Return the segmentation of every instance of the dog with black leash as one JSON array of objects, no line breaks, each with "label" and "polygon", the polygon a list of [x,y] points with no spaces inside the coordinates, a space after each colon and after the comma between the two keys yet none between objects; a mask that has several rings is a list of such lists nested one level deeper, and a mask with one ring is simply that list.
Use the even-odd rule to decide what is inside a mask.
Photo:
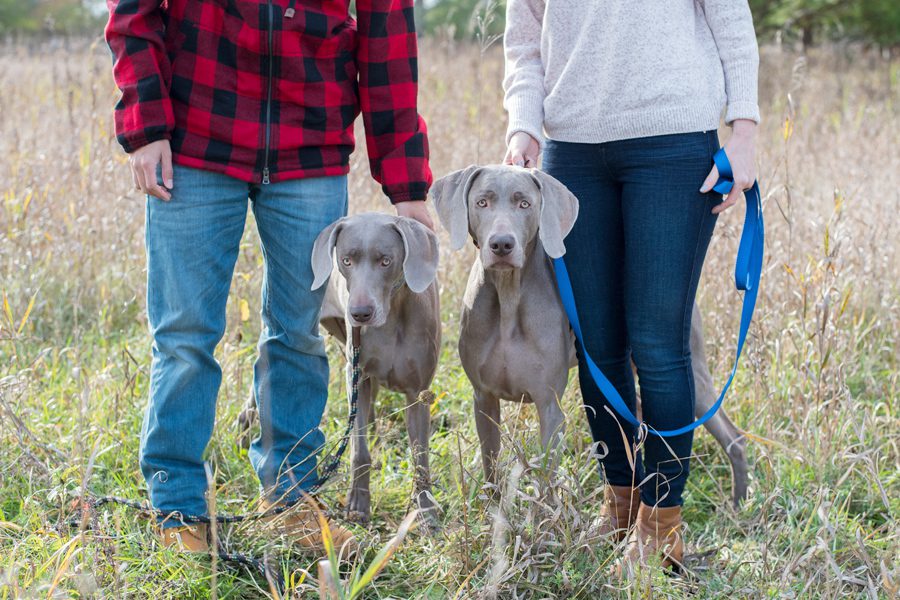
[{"label": "dog with black leash", "polygon": [[[358,408],[351,446],[352,485],[347,502],[347,516],[358,521],[367,521],[371,514],[370,474],[371,464],[367,435],[374,418],[374,402],[382,386],[406,396],[405,416],[415,470],[413,497],[426,525],[437,526],[437,505],[431,492],[429,459],[430,411],[433,396],[429,389],[437,367],[441,337],[439,303],[436,276],[438,261],[438,240],[434,233],[416,220],[379,213],[364,213],[340,219],[327,227],[316,238],[311,258],[314,275],[313,290],[328,284],[320,316],[320,325],[346,347],[348,328],[360,328],[360,378]],[[252,396],[239,420],[245,437],[253,418],[254,406]]]}]

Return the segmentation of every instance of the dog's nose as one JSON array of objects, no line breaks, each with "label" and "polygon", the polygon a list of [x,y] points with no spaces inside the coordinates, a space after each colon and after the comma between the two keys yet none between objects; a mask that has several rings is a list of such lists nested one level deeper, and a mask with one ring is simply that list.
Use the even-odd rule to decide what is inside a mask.
[{"label": "dog's nose", "polygon": [[350,313],[354,320],[361,323],[365,323],[372,319],[374,312],[374,308],[371,306],[355,306],[350,308]]},{"label": "dog's nose", "polygon": [[505,256],[511,253],[516,244],[515,239],[511,234],[503,234],[492,236],[489,240],[489,247],[494,254],[498,256]]}]

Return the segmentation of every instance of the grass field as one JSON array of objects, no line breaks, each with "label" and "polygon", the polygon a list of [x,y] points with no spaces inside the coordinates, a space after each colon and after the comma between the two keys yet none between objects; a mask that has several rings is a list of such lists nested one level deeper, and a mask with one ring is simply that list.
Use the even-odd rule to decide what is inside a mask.
[{"label": "grass field", "polygon": [[[737,512],[729,507],[728,460],[705,431],[698,434],[685,508],[691,572],[684,578],[645,573],[632,582],[611,581],[606,572],[619,551],[597,540],[596,522],[602,490],[575,384],[562,399],[569,423],[563,467],[554,475],[543,468],[533,408],[504,405],[504,500],[499,508],[485,502],[468,384],[455,354],[459,304],[473,250],[440,256],[445,349],[436,379],[431,453],[435,494],[443,510],[439,533],[412,532],[364,597],[369,598],[896,598],[900,592],[900,381],[897,346],[900,341],[900,146],[900,85],[897,65],[853,48],[819,49],[805,58],[771,47],[762,50],[760,169],[768,231],[766,263],[757,316],[726,410],[750,438],[751,496]],[[209,561],[160,551],[147,521],[120,507],[101,511],[91,529],[69,529],[65,522],[79,515],[71,506],[84,490],[142,500],[146,490],[137,465],[138,430],[148,394],[149,340],[144,314],[143,199],[133,191],[127,165],[110,129],[115,93],[105,46],[0,47],[0,598],[259,598],[271,594],[265,579]],[[501,56],[492,49],[428,41],[422,48],[421,103],[429,125],[434,172],[439,175],[474,162],[494,162],[502,158],[505,120],[500,101]],[[214,464],[218,510],[237,513],[253,506],[258,485],[237,439],[236,417],[249,390],[257,333],[262,258],[252,222],[243,241],[228,310],[228,328],[217,353],[225,372],[209,459]],[[394,534],[409,509],[412,480],[401,398],[384,394],[377,410],[372,524],[357,533],[379,548]],[[740,302],[729,278],[744,209],[736,208],[720,219],[700,290],[712,371],[721,383],[732,359]],[[317,597],[315,559],[249,525],[222,531],[229,548],[266,557],[289,583],[288,597]],[[360,151],[352,158],[351,211],[387,210]],[[332,343],[332,398],[324,425],[333,440],[345,416],[343,368]],[[346,466],[324,496],[337,507],[348,487]]]}]

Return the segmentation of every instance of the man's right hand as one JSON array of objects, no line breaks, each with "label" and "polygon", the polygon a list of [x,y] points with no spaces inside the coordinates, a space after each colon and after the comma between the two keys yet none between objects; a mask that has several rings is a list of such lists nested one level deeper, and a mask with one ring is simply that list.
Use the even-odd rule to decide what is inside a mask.
[{"label": "man's right hand", "polygon": [[527,133],[523,131],[517,131],[511,136],[508,147],[508,150],[504,159],[504,164],[524,167],[529,168],[536,168],[540,150],[540,146],[537,140]]},{"label": "man's right hand", "polygon": [[[173,188],[173,179],[172,156],[169,140],[162,139],[148,144],[132,152],[129,160],[135,187],[145,193],[165,201],[171,200],[171,195],[169,191]],[[159,185],[157,178],[157,168],[160,164],[163,186]]]}]

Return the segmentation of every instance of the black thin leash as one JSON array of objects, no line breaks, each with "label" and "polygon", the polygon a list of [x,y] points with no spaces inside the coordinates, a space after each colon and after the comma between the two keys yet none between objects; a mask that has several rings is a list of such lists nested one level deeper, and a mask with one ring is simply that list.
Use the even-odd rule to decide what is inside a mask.
[{"label": "black thin leash", "polygon": [[[358,396],[361,371],[360,364],[360,329],[352,326],[350,340],[350,364],[349,411],[344,432],[334,454],[324,467],[320,469],[315,483],[306,490],[304,496],[288,501],[282,502],[266,511],[229,515],[215,515],[216,524],[231,524],[257,520],[278,515],[288,511],[307,500],[307,496],[314,496],[321,488],[338,470],[342,457],[346,451],[354,427],[358,409]],[[133,509],[146,516],[155,517],[161,521],[172,520],[182,524],[210,524],[213,519],[204,515],[187,515],[179,511],[164,511],[154,507],[147,503],[111,495],[96,496],[87,492],[78,500],[83,514],[92,525],[95,520],[96,510],[107,504],[115,504]],[[229,553],[219,550],[217,555],[222,561],[240,565],[258,573],[268,580],[272,577],[281,592],[284,588],[284,581],[280,572],[270,570],[263,561],[238,553]],[[81,528],[83,520],[71,520],[66,523],[73,528]]]}]

